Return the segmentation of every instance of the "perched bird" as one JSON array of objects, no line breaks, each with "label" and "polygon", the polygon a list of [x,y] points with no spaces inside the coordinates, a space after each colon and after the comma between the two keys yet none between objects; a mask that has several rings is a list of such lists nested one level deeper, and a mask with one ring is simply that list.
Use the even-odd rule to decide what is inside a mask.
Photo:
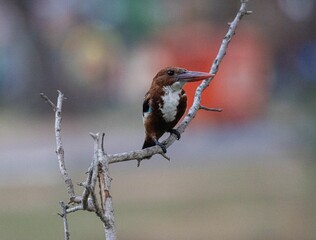
[{"label": "perched bird", "polygon": [[144,97],[143,108],[143,122],[145,129],[145,139],[142,149],[147,148],[152,146],[159,145],[165,153],[167,148],[157,140],[166,132],[177,134],[177,139],[180,140],[180,134],[177,130],[173,129],[185,112],[187,105],[187,97],[183,87],[186,83],[198,81],[210,78],[215,75],[209,73],[189,71],[183,68],[175,67],[168,67],[159,71],[153,80],[149,90]]}]

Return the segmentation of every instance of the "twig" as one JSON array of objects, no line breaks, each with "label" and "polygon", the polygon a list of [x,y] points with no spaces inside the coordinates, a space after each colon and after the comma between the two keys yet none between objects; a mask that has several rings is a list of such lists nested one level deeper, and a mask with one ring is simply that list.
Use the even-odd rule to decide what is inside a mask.
[{"label": "twig", "polygon": [[83,207],[82,204],[77,205],[73,207],[69,207],[67,210],[67,214],[75,212],[80,210],[84,210],[91,212],[95,212],[95,208],[94,207],[91,199],[88,199],[88,206],[85,210]]},{"label": "twig", "polygon": [[73,213],[80,210],[84,210],[82,206],[83,205],[79,205],[72,207],[68,208],[66,212],[67,214],[72,213]]},{"label": "twig", "polygon": [[[211,67],[210,72],[215,75],[218,71],[220,64],[226,54],[227,48],[232,38],[235,34],[236,29],[239,23],[243,16],[247,14],[247,0],[241,0],[241,6],[234,20],[230,23],[228,31],[223,39],[217,55]],[[203,81],[198,87],[195,93],[194,101],[192,105],[187,114],[177,129],[182,134],[188,125],[196,115],[200,107],[201,100],[201,96],[203,92],[210,84],[214,77],[212,77]],[[175,141],[175,137],[170,136],[167,140],[167,145],[171,145]]]},{"label": "twig", "polygon": [[199,108],[200,110],[213,111],[217,112],[221,112],[224,110],[220,108],[210,108],[200,105]]},{"label": "twig", "polygon": [[64,240],[69,240],[70,235],[68,227],[67,214],[67,205],[62,201],[61,200],[60,204],[62,211],[62,212],[63,213],[59,214],[62,218],[63,219],[64,235]]},{"label": "twig", "polygon": [[156,154],[160,154],[163,153],[162,148],[158,146],[153,146],[155,147],[145,148],[147,149],[133,151],[121,153],[113,154],[107,154],[109,160],[109,164],[128,161],[133,160],[142,160],[150,157]]},{"label": "twig", "polygon": [[[236,29],[240,20],[246,15],[251,13],[251,11],[247,11],[247,6],[248,0],[241,0],[241,6],[235,18],[232,22],[229,23],[229,27],[228,31],[223,39],[217,55],[213,63],[211,68],[210,73],[215,74],[217,73],[220,64],[226,54],[226,52],[228,45],[235,34]],[[207,83],[207,87],[213,78],[211,78],[203,82],[200,86],[204,84],[203,83]]]},{"label": "twig", "polygon": [[58,90],[57,93],[58,91],[57,105],[54,104],[45,94],[41,93],[40,96],[52,107],[55,112],[55,133],[56,145],[57,149],[56,152],[59,165],[59,169],[63,177],[67,190],[68,194],[70,198],[70,202],[78,202],[78,198],[76,197],[73,184],[71,179],[68,174],[65,164],[64,157],[64,151],[62,143],[61,132],[62,111],[62,107],[63,101],[65,98],[62,92]]},{"label": "twig", "polygon": [[40,93],[41,99],[42,97],[45,102],[46,103],[47,103],[51,106],[53,111],[55,112],[56,110],[56,106],[44,93]]},{"label": "twig", "polygon": [[62,92],[58,90],[58,96],[56,109],[55,114],[55,130],[56,144],[57,148],[56,152],[59,164],[59,168],[62,175],[67,188],[68,193],[70,197],[70,200],[73,200],[76,196],[74,191],[74,187],[71,179],[68,174],[65,164],[64,157],[64,151],[62,143],[61,132],[62,111],[62,106],[64,98],[64,96]]}]

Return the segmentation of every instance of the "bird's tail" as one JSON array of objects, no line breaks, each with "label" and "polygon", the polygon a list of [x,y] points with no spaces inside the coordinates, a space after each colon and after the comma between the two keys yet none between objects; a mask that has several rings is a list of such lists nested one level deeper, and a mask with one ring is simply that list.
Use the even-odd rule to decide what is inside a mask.
[{"label": "bird's tail", "polygon": [[150,147],[157,145],[156,144],[153,139],[149,138],[146,138],[143,145],[142,149],[144,149]]}]

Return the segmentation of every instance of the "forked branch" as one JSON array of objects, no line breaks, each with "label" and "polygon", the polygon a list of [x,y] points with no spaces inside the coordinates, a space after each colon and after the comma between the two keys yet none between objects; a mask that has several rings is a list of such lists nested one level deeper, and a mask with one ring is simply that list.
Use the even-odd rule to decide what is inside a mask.
[{"label": "forked branch", "polygon": [[76,197],[73,184],[71,178],[70,178],[67,170],[66,167],[64,159],[64,150],[62,142],[61,132],[62,112],[63,100],[65,100],[64,94],[60,91],[58,89],[58,95],[57,102],[56,106],[44,93],[39,94],[44,100],[44,101],[50,105],[55,113],[55,130],[56,148],[57,146],[56,152],[59,165],[59,169],[64,180],[67,190],[68,194],[70,198],[70,202],[76,202],[80,201]]},{"label": "forked branch", "polygon": [[[100,219],[103,222],[106,240],[116,240],[116,234],[114,220],[113,207],[111,193],[111,178],[109,174],[109,164],[133,160],[140,161],[144,159],[148,159],[155,154],[160,154],[167,158],[163,153],[161,147],[157,146],[152,147],[141,150],[137,150],[123,153],[110,154],[106,154],[103,146],[104,138],[104,133],[102,136],[102,140],[100,145],[100,134],[90,134],[94,141],[94,152],[93,159],[87,173],[86,181],[80,184],[84,188],[81,195],[76,195],[72,181],[68,174],[65,164],[64,157],[64,150],[62,144],[61,131],[62,109],[63,100],[65,99],[64,94],[59,91],[56,106],[43,92],[39,95],[50,105],[55,113],[55,134],[57,150],[56,151],[60,171],[65,183],[70,200],[71,205],[67,205],[61,202],[62,212],[60,215],[63,219],[64,227],[64,239],[69,240],[69,235],[67,219],[67,214],[82,210],[94,212]],[[234,20],[229,24],[229,28],[221,44],[217,55],[210,69],[210,73],[215,75],[219,68],[221,62],[226,54],[227,48],[231,40],[234,35],[239,22],[243,16],[250,14],[252,12],[247,10],[247,0],[241,0],[241,6]],[[178,133],[183,133],[195,116],[199,110],[214,111],[219,113],[223,109],[209,108],[201,105],[201,97],[203,92],[209,85],[214,77],[211,77],[200,84],[196,90],[193,103],[184,119],[179,125],[177,129]],[[176,141],[176,136],[172,133],[163,143],[167,149]],[[97,194],[97,188],[99,191]]]}]

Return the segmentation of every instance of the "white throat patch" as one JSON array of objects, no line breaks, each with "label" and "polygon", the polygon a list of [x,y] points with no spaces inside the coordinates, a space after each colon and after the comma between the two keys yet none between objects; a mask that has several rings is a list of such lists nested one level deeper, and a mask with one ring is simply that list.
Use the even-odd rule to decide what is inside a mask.
[{"label": "white throat patch", "polygon": [[182,89],[181,87],[175,89],[170,86],[168,86],[163,88],[165,94],[162,97],[163,103],[162,107],[161,104],[159,107],[164,119],[166,122],[170,122],[174,121],[177,113],[177,108],[179,104],[180,96]]}]

